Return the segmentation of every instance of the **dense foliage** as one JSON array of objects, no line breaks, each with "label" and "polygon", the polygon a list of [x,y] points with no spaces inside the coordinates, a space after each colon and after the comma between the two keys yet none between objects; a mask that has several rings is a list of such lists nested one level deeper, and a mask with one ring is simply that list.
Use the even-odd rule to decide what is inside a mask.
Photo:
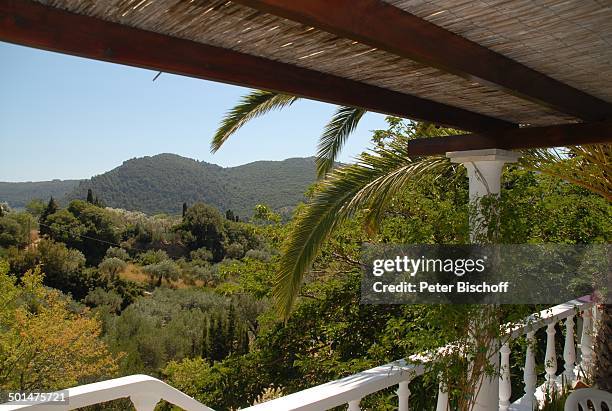
[{"label": "dense foliage", "polygon": [[100,339],[101,325],[97,318],[89,316],[86,309],[74,306],[72,301],[57,290],[50,290],[42,287],[42,277],[39,270],[29,271],[24,274],[18,283],[8,273],[8,265],[0,260],[0,343],[0,386],[4,390],[51,390],[62,389],[80,382],[114,375],[117,370],[116,356],[111,355],[106,344]]},{"label": "dense foliage", "polygon": [[[105,207],[94,199],[100,193],[94,186],[90,201],[85,201],[87,193],[63,207],[53,201],[29,204],[26,212],[5,211],[0,218],[0,372],[0,389],[15,388],[20,374],[37,387],[60,387],[120,375],[144,373],[156,376],[216,409],[245,407],[259,398],[293,392],[461,338],[468,307],[360,305],[360,252],[363,242],[382,243],[458,244],[468,242],[468,190],[466,174],[460,168],[448,178],[425,177],[404,185],[381,215],[377,231],[367,229],[368,210],[358,210],[338,224],[323,245],[306,276],[291,316],[284,323],[270,304],[274,279],[279,271],[282,245],[308,207],[297,206],[294,219],[285,224],[271,205],[252,206],[250,222],[236,221],[234,214],[203,203],[174,199],[177,211],[187,201],[183,215],[148,215],[141,212]],[[561,242],[566,243],[606,243],[612,238],[612,207],[605,199],[567,182],[512,166],[505,171],[500,209],[500,241],[511,243]],[[412,382],[411,406],[415,409],[433,409],[437,382],[428,377]],[[27,351],[45,356],[47,368],[40,370],[35,361],[25,362],[14,372],[11,365],[19,334],[28,335]],[[397,405],[391,391],[384,391],[363,400],[364,409],[386,410]],[[397,140],[398,124],[393,123],[389,132],[375,133],[375,150],[387,150]],[[44,371],[66,367],[62,349],[71,356],[71,366],[80,371],[65,376]],[[533,311],[533,307],[504,307],[501,313],[507,320]],[[52,317],[58,324],[45,333],[33,327]],[[520,374],[521,349],[513,352],[513,372]],[[145,167],[137,173],[153,172],[151,179],[161,178],[152,168]],[[308,201],[322,189],[320,184],[307,193]],[[542,368],[543,347],[535,347]],[[85,336],[76,345],[76,332]],[[112,203],[112,198],[101,195],[105,202]]]}]

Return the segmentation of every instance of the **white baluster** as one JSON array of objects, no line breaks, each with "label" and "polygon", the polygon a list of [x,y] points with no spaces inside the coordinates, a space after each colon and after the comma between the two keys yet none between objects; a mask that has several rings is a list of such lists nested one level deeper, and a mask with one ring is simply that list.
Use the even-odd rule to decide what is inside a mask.
[{"label": "white baluster", "polygon": [[409,411],[409,397],[411,393],[409,386],[409,381],[405,381],[398,384],[398,390],[396,391],[398,398],[398,411]]},{"label": "white baluster", "polygon": [[444,383],[440,378],[439,387],[437,402],[436,411],[448,411],[449,407],[448,406],[449,400],[448,389],[449,388],[445,387]]},{"label": "white baluster", "polygon": [[583,312],[583,320],[582,333],[580,345],[581,355],[581,366],[583,371],[586,375],[590,375],[590,370],[593,358],[593,354],[592,325],[592,321],[591,314],[588,310]]},{"label": "white baluster", "polygon": [[356,400],[354,400],[349,402],[348,405],[348,411],[360,411],[360,399]]},{"label": "white baluster", "polygon": [[564,361],[564,375],[565,379],[564,384],[571,385],[575,378],[575,366],[576,356],[574,334],[574,316],[572,315],[567,318],[565,322],[566,330],[566,334],[564,346],[564,351],[563,355]]},{"label": "white baluster", "polygon": [[525,394],[521,402],[524,409],[533,410],[536,404],[536,400],[535,396],[537,376],[535,370],[535,357],[534,350],[535,344],[534,331],[532,331],[527,333],[527,347],[524,371],[524,390]]},{"label": "white baluster", "polygon": [[555,329],[556,322],[550,322],[547,327],[546,334],[547,332],[547,341],[545,359],[546,381],[546,388],[549,392],[555,390],[556,386],[556,377],[557,365],[556,356],[555,341],[556,327]]},{"label": "white baluster", "polygon": [[144,394],[139,394],[131,395],[130,399],[133,404],[136,411],[154,411],[157,404],[161,399],[160,397],[154,394],[146,393],[142,393]]},{"label": "white baluster", "polygon": [[510,365],[509,361],[510,355],[510,349],[508,343],[502,345],[500,352],[501,357],[500,368],[499,391],[499,411],[508,411],[510,404],[511,391],[510,370]]},{"label": "white baluster", "polygon": [[592,337],[594,341],[596,337],[597,337],[597,335],[600,324],[599,325],[601,318],[601,313],[597,304],[594,304],[592,308],[592,330],[593,328]]}]

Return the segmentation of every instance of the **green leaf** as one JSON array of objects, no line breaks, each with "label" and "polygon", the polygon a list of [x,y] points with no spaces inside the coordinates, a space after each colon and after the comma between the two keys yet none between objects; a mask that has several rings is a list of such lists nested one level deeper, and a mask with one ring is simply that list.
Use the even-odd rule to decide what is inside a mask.
[{"label": "green leaf", "polygon": [[365,109],[350,107],[339,107],[329,123],[327,124],[319,142],[316,162],[317,166],[317,173],[319,178],[324,177],[333,167],[339,152],[351,133],[355,130],[360,120],[367,111]]},{"label": "green leaf", "polygon": [[294,103],[299,97],[261,90],[254,90],[242,98],[240,102],[226,114],[214,136],[211,145],[211,152],[216,152],[228,138],[249,121],[254,118],[261,116],[274,109],[281,109]]},{"label": "green leaf", "polygon": [[280,266],[273,290],[273,298],[278,311],[284,318],[288,317],[300,289],[305,273],[309,269],[325,241],[336,227],[359,210],[366,209],[366,220],[369,226],[375,227],[382,216],[392,197],[409,183],[427,176],[447,173],[456,167],[445,158],[441,156],[410,159],[405,144],[398,142],[371,154],[363,153],[356,164],[344,166],[334,170],[321,183],[311,202],[306,206],[302,213],[295,217],[295,225],[284,245]]}]

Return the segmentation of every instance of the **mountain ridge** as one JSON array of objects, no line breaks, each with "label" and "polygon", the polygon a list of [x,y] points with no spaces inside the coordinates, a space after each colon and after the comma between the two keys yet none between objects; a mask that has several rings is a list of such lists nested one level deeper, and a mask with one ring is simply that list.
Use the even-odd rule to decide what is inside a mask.
[{"label": "mountain ridge", "polygon": [[[296,157],[278,161],[262,160],[232,167],[226,167],[169,153],[161,153],[156,155],[131,158],[109,171],[84,180],[52,180],[58,188],[45,185],[38,192],[32,187],[26,191],[26,184],[38,184],[44,182],[14,183],[0,183],[0,201],[8,201],[12,207],[23,207],[32,197],[45,199],[52,195],[60,200],[85,199],[88,188],[107,205],[111,207],[142,211],[148,214],[165,213],[175,214],[180,213],[183,202],[191,204],[199,200],[212,205],[223,211],[230,209],[240,215],[250,215],[256,203],[264,203],[277,210],[288,210],[304,199],[304,193],[310,184],[316,181],[314,157]],[[63,190],[67,192],[62,196],[56,194]]]}]

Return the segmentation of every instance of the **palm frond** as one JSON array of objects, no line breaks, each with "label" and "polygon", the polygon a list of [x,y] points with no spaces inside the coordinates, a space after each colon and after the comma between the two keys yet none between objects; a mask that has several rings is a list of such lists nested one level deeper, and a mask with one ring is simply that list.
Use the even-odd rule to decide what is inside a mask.
[{"label": "palm frond", "polygon": [[226,114],[214,136],[211,143],[211,152],[216,152],[231,135],[252,119],[261,116],[274,109],[281,109],[294,103],[299,97],[267,91],[261,90],[253,90],[248,94],[243,96],[240,102]]},{"label": "palm frond", "polygon": [[295,217],[295,224],[284,245],[278,274],[273,290],[273,298],[278,311],[285,319],[289,316],[305,274],[311,266],[323,244],[336,227],[359,210],[366,209],[368,222],[375,225],[381,217],[391,198],[409,182],[418,180],[433,173],[443,173],[454,167],[445,157],[427,157],[411,160],[404,146],[398,145],[386,149],[382,149],[373,154],[362,154],[357,163],[335,169],[321,182],[318,190],[303,212]]},{"label": "palm frond", "polygon": [[330,121],[326,126],[319,142],[316,162],[318,178],[323,178],[333,167],[336,159],[341,149],[349,136],[356,128],[360,120],[367,111],[364,109],[344,106],[340,106]]},{"label": "palm frond", "polygon": [[522,151],[523,156],[519,163],[527,169],[556,177],[578,185],[604,197],[609,201],[612,201],[612,144],[599,144],[595,145],[572,146],[558,149],[534,149]]}]

